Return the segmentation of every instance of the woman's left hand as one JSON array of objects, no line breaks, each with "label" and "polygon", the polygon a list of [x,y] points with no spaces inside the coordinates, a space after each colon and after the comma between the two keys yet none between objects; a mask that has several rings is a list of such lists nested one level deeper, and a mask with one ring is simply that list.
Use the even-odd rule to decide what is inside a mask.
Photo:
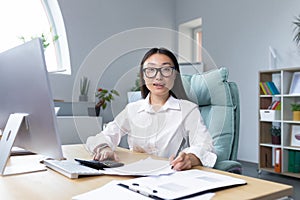
[{"label": "woman's left hand", "polygon": [[171,156],[170,159],[170,164],[172,165],[172,169],[179,171],[184,170],[190,169],[194,166],[199,165],[201,164],[200,160],[193,154],[192,153],[188,153],[180,152],[178,156],[174,159],[174,156]]}]

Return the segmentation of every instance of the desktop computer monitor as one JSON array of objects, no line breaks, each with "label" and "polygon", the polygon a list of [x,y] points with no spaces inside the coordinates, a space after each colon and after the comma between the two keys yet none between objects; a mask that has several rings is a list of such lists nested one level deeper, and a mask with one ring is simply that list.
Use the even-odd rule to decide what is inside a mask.
[{"label": "desktop computer monitor", "polygon": [[[0,128],[3,133],[0,144],[0,174],[2,174],[10,154],[12,146],[16,146],[38,154],[44,155],[47,157],[55,159],[62,159],[63,157],[60,140],[57,128],[57,123],[55,113],[54,104],[48,78],[48,73],[46,67],[44,56],[44,50],[40,39],[36,39],[1,53],[0,54]],[[15,130],[19,123],[19,130]]]}]

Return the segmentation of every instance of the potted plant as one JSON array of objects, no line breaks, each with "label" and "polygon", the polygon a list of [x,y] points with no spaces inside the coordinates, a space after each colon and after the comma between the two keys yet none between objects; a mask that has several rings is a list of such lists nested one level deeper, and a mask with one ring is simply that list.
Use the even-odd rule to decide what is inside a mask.
[{"label": "potted plant", "polygon": [[294,19],[296,19],[293,23],[295,26],[294,30],[296,33],[293,40],[297,43],[296,44],[300,46],[300,14],[299,16]]},{"label": "potted plant", "polygon": [[80,81],[80,92],[79,101],[87,101],[88,99],[88,94],[87,96],[89,87],[89,81],[87,77],[82,77]]},{"label": "potted plant", "polygon": [[293,113],[293,120],[296,121],[300,121],[300,104],[296,103],[292,104],[291,105],[291,109]]},{"label": "potted plant", "polygon": [[114,100],[114,96],[119,96],[119,95],[118,91],[114,90],[115,89],[109,90],[101,88],[98,88],[98,89],[95,95],[98,100],[98,101],[95,106],[96,116],[99,116],[101,108],[104,110],[107,106],[107,102],[112,102],[110,101]]},{"label": "potted plant", "polygon": [[272,126],[270,131],[271,131],[272,140],[272,144],[281,144],[281,127],[279,126]]},{"label": "potted plant", "polygon": [[[39,37],[40,38],[41,38],[44,50],[46,50],[48,46],[49,46],[51,42],[54,43],[59,39],[59,36],[57,35],[53,35],[52,32],[52,28],[50,28],[50,32],[48,33],[42,33],[38,36],[31,36],[31,40]],[[22,40],[25,44],[26,40],[24,36],[20,36],[19,39]],[[49,40],[49,38],[50,36],[51,40]]]}]

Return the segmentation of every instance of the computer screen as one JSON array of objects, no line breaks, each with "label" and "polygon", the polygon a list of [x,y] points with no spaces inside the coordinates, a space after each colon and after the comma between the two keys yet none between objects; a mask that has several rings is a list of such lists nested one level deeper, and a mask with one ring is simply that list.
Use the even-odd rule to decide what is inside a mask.
[{"label": "computer screen", "polygon": [[[48,78],[48,74],[45,63],[43,46],[40,39],[36,39],[1,53],[0,54],[0,128],[4,135],[3,129],[4,131],[11,113],[25,113],[27,114],[24,127],[20,129],[17,134],[13,145],[54,159],[62,159],[63,157],[60,140],[58,132],[53,99]],[[2,152],[6,145],[8,138],[4,138],[3,135],[1,139],[0,148]],[[4,155],[0,151],[0,155]],[[0,156],[2,160],[4,158]]]}]

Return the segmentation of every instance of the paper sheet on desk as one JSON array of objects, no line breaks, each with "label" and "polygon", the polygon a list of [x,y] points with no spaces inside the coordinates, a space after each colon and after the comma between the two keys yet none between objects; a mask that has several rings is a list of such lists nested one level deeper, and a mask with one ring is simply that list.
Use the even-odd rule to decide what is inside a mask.
[{"label": "paper sheet on desk", "polygon": [[[133,200],[151,200],[151,198],[142,195],[131,191],[122,187],[118,186],[119,181],[112,181],[97,189],[78,195],[73,197],[72,200],[89,200],[98,199],[102,197],[104,197],[107,199],[112,199]],[[208,193],[206,194],[197,196],[192,198],[188,198],[188,200],[210,200],[214,195],[214,193]]]},{"label": "paper sheet on desk", "polygon": [[126,189],[121,187],[117,185],[118,183],[118,181],[112,181],[97,189],[78,195],[72,198],[72,200],[83,200],[104,199],[113,199],[132,200],[151,200],[151,198],[146,197],[139,194]]},{"label": "paper sheet on desk", "polygon": [[103,171],[104,174],[117,175],[124,175],[143,176],[155,176],[171,174],[175,172],[175,170],[172,170],[170,164],[168,160],[157,160],[150,157],[147,158],[130,164],[129,164],[116,168],[106,168]]}]

